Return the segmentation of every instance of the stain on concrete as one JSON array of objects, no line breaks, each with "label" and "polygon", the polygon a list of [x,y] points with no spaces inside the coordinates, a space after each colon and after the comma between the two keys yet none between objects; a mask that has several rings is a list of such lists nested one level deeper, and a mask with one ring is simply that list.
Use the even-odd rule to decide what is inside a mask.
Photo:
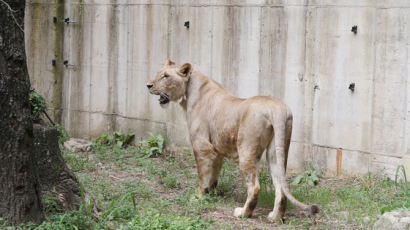
[{"label": "stain on concrete", "polygon": [[115,6],[116,0],[111,0],[110,3],[112,4],[107,11],[107,17],[108,35],[109,35],[107,56],[108,68],[108,78],[109,78],[107,90],[108,89],[107,95],[108,93],[107,111],[112,114],[109,122],[109,126],[108,131],[112,132],[117,130],[116,127],[116,121],[115,117],[118,112],[118,87],[117,83],[118,63],[118,49],[119,41],[118,37],[119,31],[118,24],[119,26],[118,11],[119,13],[118,5]]},{"label": "stain on concrete", "polygon": [[52,114],[52,118],[53,118],[55,122],[61,123],[62,114],[63,90],[63,65],[60,64],[64,61],[63,53],[64,45],[64,26],[62,22],[64,17],[64,0],[58,0],[55,7],[55,17],[57,18],[57,22],[54,25],[55,34],[54,47],[54,58],[56,65],[52,67],[54,78],[53,93],[53,97],[52,101],[53,101],[52,107],[54,110]]},{"label": "stain on concrete", "polygon": [[336,172],[336,176],[340,176],[341,175],[342,165],[342,149],[340,148],[337,149],[336,162],[336,167],[337,165]]},{"label": "stain on concrete", "polygon": [[240,56],[239,49],[240,51],[240,40],[241,18],[241,11],[244,10],[239,7],[227,7],[223,9],[224,16],[224,20],[220,26],[224,26],[222,38],[223,40],[222,63],[219,64],[222,66],[222,84],[228,89],[232,92],[237,94],[238,82],[238,72]]}]

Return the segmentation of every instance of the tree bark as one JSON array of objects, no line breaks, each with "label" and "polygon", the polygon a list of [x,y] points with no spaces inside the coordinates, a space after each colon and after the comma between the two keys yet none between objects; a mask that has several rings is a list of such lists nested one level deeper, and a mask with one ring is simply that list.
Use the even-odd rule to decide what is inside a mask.
[{"label": "tree bark", "polygon": [[75,176],[64,161],[59,148],[58,135],[56,128],[38,124],[33,124],[29,99],[30,85],[26,62],[23,24],[24,20],[25,0],[0,0],[0,217],[6,220],[10,226],[28,222],[41,223],[44,219],[44,214],[42,208],[47,205],[42,205],[46,199],[54,199],[59,206],[57,210],[64,211],[78,209],[83,202],[92,203],[92,214],[97,214],[99,210],[96,204],[82,188]]},{"label": "tree bark", "polygon": [[41,210],[41,202],[38,177],[36,173],[35,155],[33,149],[33,126],[31,118],[31,111],[29,101],[29,95],[30,85],[26,61],[23,26],[25,5],[25,0],[0,0],[0,216],[8,221],[9,224],[16,224],[28,222],[40,223],[43,219],[43,214]]},{"label": "tree bark", "polygon": [[61,154],[58,139],[58,133],[56,128],[34,123],[34,149],[40,187],[42,197],[52,198],[59,205],[58,209],[62,211],[77,210],[84,201],[88,206],[92,201],[92,214],[97,214],[99,210],[96,203],[91,199],[89,195],[81,186],[76,177],[69,167],[66,164]]}]

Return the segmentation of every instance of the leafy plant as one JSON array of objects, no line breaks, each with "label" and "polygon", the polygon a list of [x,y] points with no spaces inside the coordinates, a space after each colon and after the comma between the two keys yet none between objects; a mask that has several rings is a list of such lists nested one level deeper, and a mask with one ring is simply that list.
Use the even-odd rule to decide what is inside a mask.
[{"label": "leafy plant", "polygon": [[[40,114],[45,113],[48,106],[43,96],[35,91],[33,89],[30,93],[29,98],[30,103],[32,112],[33,119],[36,120],[40,120]],[[54,122],[48,117],[50,121],[49,126],[53,126],[57,129],[58,133],[59,142],[62,144],[70,138],[70,136],[66,130],[58,123]]]},{"label": "leafy plant", "polygon": [[120,131],[116,131],[118,132],[114,132],[113,135],[105,134],[102,135],[95,140],[96,145],[97,144],[109,146],[113,146],[115,145],[121,148],[121,147],[125,147],[129,145],[133,140],[135,136],[134,134],[124,134]]},{"label": "leafy plant", "polygon": [[162,154],[163,153],[164,143],[164,137],[161,135],[160,134],[156,135],[150,132],[148,133],[151,137],[151,139],[141,141],[140,144],[140,152],[142,156],[146,158],[150,157],[154,157]]},{"label": "leafy plant", "polygon": [[316,172],[317,171],[311,170],[307,170],[309,171],[305,171],[304,173],[297,176],[291,179],[291,183],[292,185],[305,184],[312,186],[316,185],[319,181],[319,178]]},{"label": "leafy plant", "polygon": [[3,218],[0,217],[0,227],[6,227],[8,225],[8,221]]},{"label": "leafy plant", "polygon": [[41,113],[45,112],[48,107],[46,102],[43,96],[35,91],[34,90],[30,92],[29,99],[32,111],[33,118],[34,120],[38,120],[40,117]]},{"label": "leafy plant", "polygon": [[63,126],[58,123],[54,123],[54,127],[56,128],[58,132],[58,136],[60,144],[64,144],[64,142],[70,139],[70,135],[69,134],[63,127]]}]

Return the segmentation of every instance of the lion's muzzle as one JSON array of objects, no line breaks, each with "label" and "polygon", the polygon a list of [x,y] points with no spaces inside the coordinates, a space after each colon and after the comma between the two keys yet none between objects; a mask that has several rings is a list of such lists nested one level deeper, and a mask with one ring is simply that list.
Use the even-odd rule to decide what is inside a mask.
[{"label": "lion's muzzle", "polygon": [[160,97],[159,100],[160,104],[165,104],[169,103],[170,100],[168,95],[164,93],[160,93]]}]

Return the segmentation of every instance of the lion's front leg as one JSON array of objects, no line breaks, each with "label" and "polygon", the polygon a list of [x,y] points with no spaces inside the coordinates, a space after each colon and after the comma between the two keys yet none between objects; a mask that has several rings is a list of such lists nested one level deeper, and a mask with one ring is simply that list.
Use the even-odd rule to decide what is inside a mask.
[{"label": "lion's front leg", "polygon": [[205,151],[196,151],[194,150],[197,167],[198,176],[199,180],[199,195],[200,197],[208,193],[217,186],[217,180],[223,164],[223,156],[218,156],[214,153],[210,153]]}]

